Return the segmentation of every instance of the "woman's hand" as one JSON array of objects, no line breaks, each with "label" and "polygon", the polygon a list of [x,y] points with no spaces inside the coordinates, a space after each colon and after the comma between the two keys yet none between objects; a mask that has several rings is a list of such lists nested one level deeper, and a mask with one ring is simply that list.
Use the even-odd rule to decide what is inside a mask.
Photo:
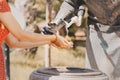
[{"label": "woman's hand", "polygon": [[52,41],[53,44],[52,45],[56,47],[64,49],[71,48],[72,46],[72,44],[65,39],[65,38],[61,36],[57,33],[56,35],[56,39],[53,43]]}]

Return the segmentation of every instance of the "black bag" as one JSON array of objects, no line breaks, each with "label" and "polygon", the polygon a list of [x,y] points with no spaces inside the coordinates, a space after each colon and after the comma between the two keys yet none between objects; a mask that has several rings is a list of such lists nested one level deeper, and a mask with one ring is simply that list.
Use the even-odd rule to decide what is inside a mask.
[{"label": "black bag", "polygon": [[120,25],[120,0],[85,0],[85,4],[86,4],[88,8],[88,12],[92,13],[96,18],[97,16],[97,21],[100,23],[107,25],[116,26],[116,25]]}]

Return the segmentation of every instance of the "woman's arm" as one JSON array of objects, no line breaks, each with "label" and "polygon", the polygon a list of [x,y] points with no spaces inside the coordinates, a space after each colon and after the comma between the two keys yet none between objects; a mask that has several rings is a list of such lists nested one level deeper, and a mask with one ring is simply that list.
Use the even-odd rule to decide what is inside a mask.
[{"label": "woman's arm", "polygon": [[36,42],[43,41],[54,41],[56,37],[54,36],[56,35],[44,35],[33,33],[26,32],[22,30],[19,24],[16,20],[11,13],[12,12],[3,12],[5,13],[0,13],[0,21],[5,25],[12,35],[13,35],[21,41],[29,41],[34,42],[38,41]]},{"label": "woman's arm", "polygon": [[14,36],[20,41],[24,41],[35,42],[39,42],[43,41],[44,42],[45,41],[50,42],[54,42],[55,45],[62,48],[69,48],[70,46],[69,42],[65,39],[62,37],[58,35],[57,36],[55,35],[45,35],[34,33],[26,32],[22,30],[19,24],[16,20],[11,13],[12,12],[2,12],[4,13],[0,12],[0,21],[3,23],[13,36]]},{"label": "woman's arm", "polygon": [[49,41],[35,42],[24,42],[20,41],[13,36],[13,35],[9,33],[5,40],[9,47],[14,48],[27,48],[36,47],[41,45],[50,44],[50,42]]}]

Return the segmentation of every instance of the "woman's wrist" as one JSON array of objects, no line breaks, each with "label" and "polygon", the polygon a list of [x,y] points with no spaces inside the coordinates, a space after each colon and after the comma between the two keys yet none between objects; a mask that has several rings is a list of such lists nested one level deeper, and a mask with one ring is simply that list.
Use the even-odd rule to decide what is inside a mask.
[{"label": "woman's wrist", "polygon": [[51,42],[53,43],[57,41],[57,34],[54,34],[53,37],[54,37]]}]

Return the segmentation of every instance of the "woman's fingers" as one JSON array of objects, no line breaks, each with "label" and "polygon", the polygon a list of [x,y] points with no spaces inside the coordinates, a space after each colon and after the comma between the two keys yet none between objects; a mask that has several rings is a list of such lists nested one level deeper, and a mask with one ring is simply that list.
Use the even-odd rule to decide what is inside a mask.
[{"label": "woman's fingers", "polygon": [[58,34],[60,33],[56,33],[57,38],[56,41],[55,41],[53,46],[55,46],[56,48],[56,46],[63,49],[63,48],[68,49],[66,48],[71,48],[72,46],[73,45],[69,42],[68,41],[68,40],[63,37]]}]

